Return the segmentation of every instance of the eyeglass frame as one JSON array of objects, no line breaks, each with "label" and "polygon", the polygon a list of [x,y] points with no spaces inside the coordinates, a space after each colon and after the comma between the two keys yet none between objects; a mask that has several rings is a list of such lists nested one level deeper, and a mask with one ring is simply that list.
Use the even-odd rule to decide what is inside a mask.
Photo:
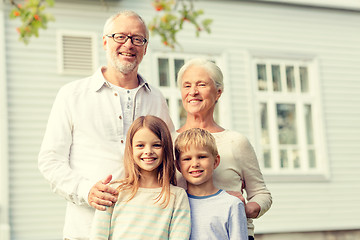
[{"label": "eyeglass frame", "polygon": [[[147,42],[148,40],[146,38],[139,35],[135,35],[133,36],[127,35],[120,33],[115,33],[111,34],[105,35],[106,36],[113,39],[116,42],[122,44],[126,43],[128,39],[130,39],[132,44],[136,46],[144,46]],[[125,36],[127,37],[124,39],[124,42],[120,42],[116,41],[114,37],[116,34],[119,34]],[[133,37],[139,37],[143,38],[143,43],[142,45],[138,45],[133,42]]]}]

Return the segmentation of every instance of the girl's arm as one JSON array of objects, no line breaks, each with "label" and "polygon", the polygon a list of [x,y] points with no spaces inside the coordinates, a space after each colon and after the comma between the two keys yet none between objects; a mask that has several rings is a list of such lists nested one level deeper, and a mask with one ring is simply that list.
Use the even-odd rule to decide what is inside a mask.
[{"label": "girl's arm", "polygon": [[170,225],[169,238],[171,240],[180,240],[178,239],[184,240],[188,240],[190,236],[191,224],[190,212],[190,208],[188,198],[186,193],[184,189],[180,188],[179,187],[175,195],[176,200],[173,211],[173,215],[171,219]]},{"label": "girl's arm", "polygon": [[112,215],[114,207],[115,206],[110,206],[112,207],[107,207],[105,211],[96,210],[95,213],[91,229],[90,240],[103,240],[101,239],[107,240],[109,239],[111,232],[110,230],[111,226]]}]

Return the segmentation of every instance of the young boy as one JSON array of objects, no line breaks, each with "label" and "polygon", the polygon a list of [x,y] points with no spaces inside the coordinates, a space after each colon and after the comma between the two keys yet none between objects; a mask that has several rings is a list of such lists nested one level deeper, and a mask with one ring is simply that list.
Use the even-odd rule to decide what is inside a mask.
[{"label": "young boy", "polygon": [[180,171],[187,182],[187,190],[191,211],[191,222],[192,222],[190,239],[202,239],[223,240],[227,239],[238,240],[248,240],[247,225],[247,221],[243,202],[236,197],[232,196],[224,191],[215,187],[213,183],[213,172],[220,163],[220,157],[218,153],[214,137],[208,131],[198,128],[194,128],[183,132],[177,138],[175,142],[175,146],[176,168]]}]

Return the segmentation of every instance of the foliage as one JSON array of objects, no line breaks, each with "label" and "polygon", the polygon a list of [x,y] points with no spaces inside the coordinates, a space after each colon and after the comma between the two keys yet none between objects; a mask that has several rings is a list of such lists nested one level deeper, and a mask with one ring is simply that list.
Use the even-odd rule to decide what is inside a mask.
[{"label": "foliage", "polygon": [[[212,22],[212,19],[204,19],[200,21],[199,17],[204,14],[203,10],[194,10],[193,0],[152,0],[152,4],[156,11],[156,15],[149,24],[149,29],[152,34],[161,36],[161,41],[164,45],[174,49],[176,45],[180,46],[176,38],[178,32],[180,32],[183,28],[184,23],[189,23],[195,26],[195,33],[197,38],[203,30],[210,34],[210,26]],[[28,44],[32,36],[39,37],[39,28],[46,29],[49,21],[54,21],[55,19],[52,14],[46,12],[46,7],[54,7],[55,0],[25,0],[24,4],[20,4],[15,0],[10,0],[10,3],[14,6],[10,13],[10,19],[20,19],[21,25],[15,29],[19,34],[19,40],[27,44]],[[105,0],[99,0],[104,3]]]},{"label": "foliage", "polygon": [[195,26],[195,33],[197,37],[199,36],[201,31],[205,31],[210,34],[210,24],[212,23],[212,19],[204,19],[200,22],[199,17],[204,14],[203,10],[194,10],[193,0],[152,0],[152,4],[155,9],[158,13],[152,20],[149,24],[149,29],[152,34],[156,35],[160,35],[162,43],[166,46],[174,49],[176,45],[180,46],[176,38],[177,33],[183,29],[184,23],[189,23]]},{"label": "foliage", "polygon": [[13,0],[10,1],[14,7],[10,13],[10,19],[14,19],[19,18],[22,24],[18,27],[16,29],[19,34],[19,40],[27,44],[32,36],[39,37],[39,28],[46,29],[49,21],[55,21],[54,17],[50,14],[45,12],[46,7],[52,7],[54,4],[54,0],[26,0],[23,5],[17,3]]}]

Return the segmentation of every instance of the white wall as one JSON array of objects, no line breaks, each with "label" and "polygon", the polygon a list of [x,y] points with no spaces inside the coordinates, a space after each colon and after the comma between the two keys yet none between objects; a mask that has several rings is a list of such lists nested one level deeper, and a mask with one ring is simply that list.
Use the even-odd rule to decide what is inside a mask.
[{"label": "white wall", "polygon": [[[0,205],[0,239],[5,240],[10,239],[9,211],[9,190],[8,188],[9,184],[8,180],[9,176],[8,171],[8,135],[7,110],[8,112],[7,103],[7,98],[6,65],[5,61],[6,59],[6,50],[4,38],[2,37],[0,40],[0,50],[3,54],[0,55],[0,133],[1,131],[0,140]],[[0,2],[0,35],[4,37],[5,31],[5,26],[4,19],[7,17],[4,13],[4,6],[3,2]]]}]

